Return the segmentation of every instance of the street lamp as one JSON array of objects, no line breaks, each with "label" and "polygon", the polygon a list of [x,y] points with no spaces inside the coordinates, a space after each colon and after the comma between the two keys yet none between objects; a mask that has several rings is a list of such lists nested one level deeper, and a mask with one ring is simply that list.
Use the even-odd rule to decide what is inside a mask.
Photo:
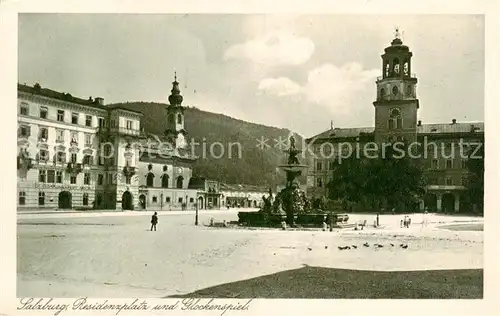
[{"label": "street lamp", "polygon": [[196,201],[195,206],[195,226],[198,226],[198,204]]}]

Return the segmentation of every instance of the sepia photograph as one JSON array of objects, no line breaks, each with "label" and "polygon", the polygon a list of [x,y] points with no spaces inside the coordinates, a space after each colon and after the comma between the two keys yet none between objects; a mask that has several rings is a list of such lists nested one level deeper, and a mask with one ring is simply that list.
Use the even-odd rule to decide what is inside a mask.
[{"label": "sepia photograph", "polygon": [[[17,78],[16,293],[18,310],[70,311],[121,309],[99,298],[138,298],[126,307],[132,310],[223,310],[214,299],[239,299],[225,310],[245,310],[257,299],[484,299],[485,134],[485,16],[481,14],[332,14],[74,13],[19,13],[17,19]],[[145,298],[177,300],[171,305],[141,305]],[[50,298],[78,298],[68,306],[58,305]]]}]

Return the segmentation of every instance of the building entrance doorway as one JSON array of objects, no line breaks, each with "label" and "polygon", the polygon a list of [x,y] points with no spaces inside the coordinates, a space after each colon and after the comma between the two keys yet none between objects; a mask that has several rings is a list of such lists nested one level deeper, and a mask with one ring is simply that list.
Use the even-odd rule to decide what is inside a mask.
[{"label": "building entrance doorway", "polygon": [[63,191],[59,193],[58,198],[58,208],[63,209],[68,209],[72,208],[72,195],[70,192],[66,191]]},{"label": "building entrance doorway", "polygon": [[133,210],[133,199],[132,195],[129,191],[125,191],[122,196],[122,210]]}]

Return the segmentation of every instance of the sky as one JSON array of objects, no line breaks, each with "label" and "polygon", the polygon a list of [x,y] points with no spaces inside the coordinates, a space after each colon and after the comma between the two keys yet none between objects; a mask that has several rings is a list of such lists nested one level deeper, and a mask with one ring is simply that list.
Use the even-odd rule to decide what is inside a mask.
[{"label": "sky", "polygon": [[248,121],[278,127],[288,128],[309,138],[330,128],[332,121],[335,128],[374,126],[375,79],[383,73],[381,55],[394,37],[395,26],[401,30],[403,43],[413,52],[412,70],[418,77],[417,93],[420,103],[418,118],[424,123],[449,123],[454,117],[458,122],[484,121],[484,17],[479,15],[293,15],[181,14],[19,14],[18,39],[18,82],[32,85],[37,81],[44,87],[84,98],[101,96],[108,103],[132,101],[151,101],[167,103],[175,70],[184,98],[183,104]]}]

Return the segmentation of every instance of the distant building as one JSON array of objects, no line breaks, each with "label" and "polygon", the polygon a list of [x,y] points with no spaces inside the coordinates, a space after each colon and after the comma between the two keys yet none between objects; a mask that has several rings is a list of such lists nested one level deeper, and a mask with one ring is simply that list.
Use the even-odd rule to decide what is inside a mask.
[{"label": "distant building", "polygon": [[[420,210],[426,209],[439,212],[457,212],[461,210],[469,210],[473,207],[467,203],[463,197],[466,189],[468,174],[467,159],[458,154],[461,139],[463,143],[474,144],[484,144],[484,122],[457,122],[454,118],[447,123],[437,124],[423,124],[417,117],[419,102],[416,91],[417,77],[412,73],[411,59],[413,54],[397,35],[382,56],[383,74],[376,80],[377,98],[373,103],[375,110],[375,127],[357,128],[332,128],[306,140],[316,154],[324,152],[326,148],[342,148],[338,146],[324,146],[325,143],[333,144],[350,143],[353,149],[357,144],[361,147],[368,142],[387,143],[402,142],[408,144],[415,142],[422,144],[426,142],[436,144],[440,153],[443,147],[446,154],[435,157],[433,146],[427,147],[428,155],[421,158],[424,168],[424,176],[427,183],[425,196],[420,202]],[[307,192],[310,197],[319,198],[327,195],[326,185],[331,181],[335,181],[335,175],[331,172],[337,162],[335,158],[338,153],[331,152],[326,155],[320,155],[309,162],[309,167],[307,183]]]},{"label": "distant building", "polygon": [[220,183],[220,190],[222,202],[222,207],[241,207],[256,208],[261,207],[262,200],[262,196],[266,195],[267,197],[269,189],[264,187],[254,185],[238,184],[230,184]]},{"label": "distant building", "polygon": [[195,160],[185,149],[184,109],[178,83],[175,78],[166,110],[167,129],[164,136],[144,133],[140,127],[141,113],[118,107],[106,106],[102,97],[83,99],[41,87],[37,82],[33,87],[18,84],[18,151],[17,164],[18,172],[17,191],[19,208],[85,208],[128,210],[155,210],[177,208],[194,208],[198,194],[198,190],[188,188],[192,173],[192,165]]}]

